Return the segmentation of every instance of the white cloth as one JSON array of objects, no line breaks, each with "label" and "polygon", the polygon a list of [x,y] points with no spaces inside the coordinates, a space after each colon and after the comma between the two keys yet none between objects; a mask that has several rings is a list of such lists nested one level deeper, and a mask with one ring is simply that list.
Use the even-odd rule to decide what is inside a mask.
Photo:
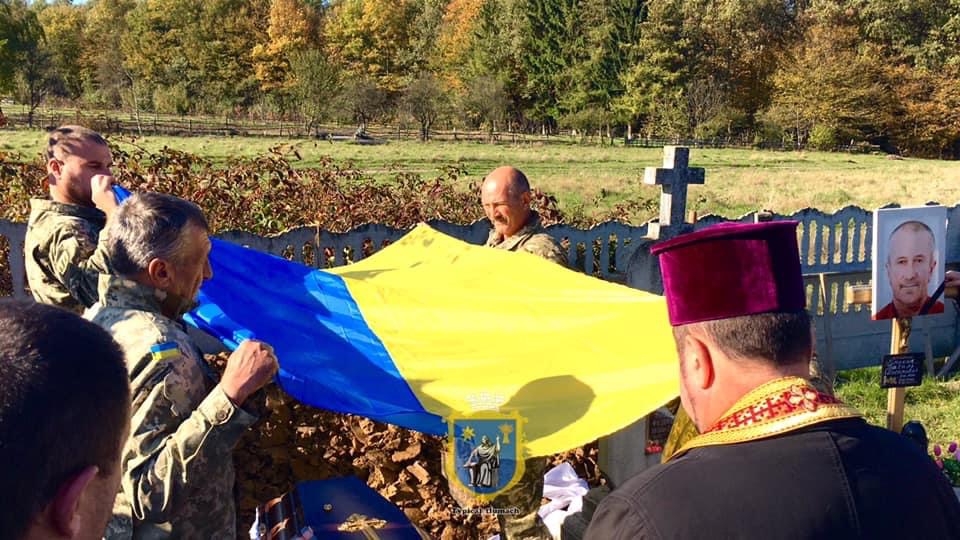
[{"label": "white cloth", "polygon": [[[563,463],[546,472],[544,476],[544,485],[543,496],[551,501],[541,506],[538,514],[554,538],[559,540],[561,535],[561,526],[567,516],[577,512],[581,511],[584,497],[590,489],[586,481],[578,477],[572,466],[567,463]],[[501,535],[495,535],[488,540],[499,540]]]},{"label": "white cloth", "polygon": [[[258,506],[256,510],[254,522],[249,531],[250,540],[267,540],[267,532],[266,525],[261,522],[260,510]],[[291,540],[313,540],[315,537],[314,530],[308,526],[301,529],[301,531]]]}]

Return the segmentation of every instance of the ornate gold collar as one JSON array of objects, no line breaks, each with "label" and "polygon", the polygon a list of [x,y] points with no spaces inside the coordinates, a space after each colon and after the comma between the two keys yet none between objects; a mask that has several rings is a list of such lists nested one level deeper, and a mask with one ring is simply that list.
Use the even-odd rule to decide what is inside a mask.
[{"label": "ornate gold collar", "polygon": [[785,377],[768,382],[756,388],[739,399],[713,427],[689,441],[669,459],[673,459],[694,448],[709,446],[733,444],[763,439],[827,421],[844,418],[863,417],[857,410],[844,404],[835,397],[818,391],[807,380],[797,377]]}]

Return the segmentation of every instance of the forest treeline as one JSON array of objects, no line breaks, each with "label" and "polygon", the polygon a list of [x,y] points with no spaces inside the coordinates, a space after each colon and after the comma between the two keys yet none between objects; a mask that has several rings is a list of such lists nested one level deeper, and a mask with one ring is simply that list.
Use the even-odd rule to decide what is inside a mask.
[{"label": "forest treeline", "polygon": [[857,145],[931,157],[960,157],[960,0],[203,0],[91,0],[83,4],[0,0],[0,93],[33,108],[46,103],[177,114],[207,114],[292,119],[310,127],[334,118],[364,126],[369,122],[407,122],[418,126],[424,139],[437,127],[551,133],[563,128],[605,137],[665,137],[731,140],[823,149]]}]

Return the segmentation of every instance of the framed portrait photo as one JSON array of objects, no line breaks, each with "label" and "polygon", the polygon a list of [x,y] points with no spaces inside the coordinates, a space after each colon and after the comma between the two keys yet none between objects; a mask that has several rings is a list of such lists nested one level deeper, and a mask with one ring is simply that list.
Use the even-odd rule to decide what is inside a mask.
[{"label": "framed portrait photo", "polygon": [[912,208],[877,209],[874,213],[873,229],[872,274],[873,282],[872,319],[878,320],[918,316],[927,307],[925,314],[936,314],[945,311],[942,300],[931,301],[931,297],[944,279],[945,269],[947,209],[942,206],[925,206]]}]

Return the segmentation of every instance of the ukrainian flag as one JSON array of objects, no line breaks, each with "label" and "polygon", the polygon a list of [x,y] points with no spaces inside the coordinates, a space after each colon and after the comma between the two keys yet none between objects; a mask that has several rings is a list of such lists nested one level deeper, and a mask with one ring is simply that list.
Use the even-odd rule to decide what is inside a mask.
[{"label": "ukrainian flag", "polygon": [[177,344],[173,342],[170,342],[152,346],[150,349],[151,356],[154,361],[159,361],[179,356],[180,354]]},{"label": "ukrainian flag", "polygon": [[395,243],[357,263],[325,272],[216,239],[210,257],[215,276],[201,288],[201,306],[186,317],[189,322],[215,336],[231,349],[251,336],[272,344],[280,361],[279,381],[285,391],[304,403],[333,411],[355,414],[427,433],[446,435],[447,419],[494,407],[524,417],[525,448],[530,456],[548,455],[584,444],[630,424],[678,395],[678,366],[664,298],[587,276],[532,255],[473,246],[421,224]]}]

